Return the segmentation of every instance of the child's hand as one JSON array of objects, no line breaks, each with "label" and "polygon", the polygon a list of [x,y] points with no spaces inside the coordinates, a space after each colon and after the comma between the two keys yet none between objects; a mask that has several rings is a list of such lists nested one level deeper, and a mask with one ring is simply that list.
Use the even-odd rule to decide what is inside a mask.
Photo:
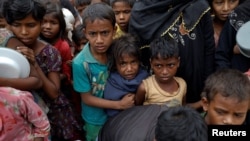
[{"label": "child's hand", "polygon": [[130,93],[126,95],[120,100],[120,105],[122,110],[124,110],[130,108],[134,106],[134,103],[135,99],[134,101],[135,95]]},{"label": "child's hand", "polygon": [[33,50],[25,46],[19,46],[16,48],[18,52],[22,53],[29,61],[30,63],[34,65],[36,62],[35,56]]}]

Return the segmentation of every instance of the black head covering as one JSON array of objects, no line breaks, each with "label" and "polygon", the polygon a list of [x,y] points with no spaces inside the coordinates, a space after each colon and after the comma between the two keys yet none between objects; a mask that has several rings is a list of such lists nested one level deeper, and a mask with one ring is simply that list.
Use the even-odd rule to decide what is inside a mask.
[{"label": "black head covering", "polygon": [[188,31],[192,31],[198,23],[201,18],[210,8],[206,0],[201,0],[146,0],[140,0],[135,2],[131,13],[129,29],[130,33],[135,35],[139,38],[140,42],[140,46],[148,45],[152,40],[158,37],[166,35],[169,30],[178,20],[180,17],[184,23],[185,29]]}]

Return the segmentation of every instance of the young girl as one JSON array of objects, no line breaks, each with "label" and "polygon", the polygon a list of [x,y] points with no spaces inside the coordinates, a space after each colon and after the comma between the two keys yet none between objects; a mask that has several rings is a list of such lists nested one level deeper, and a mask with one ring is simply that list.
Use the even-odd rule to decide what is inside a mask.
[{"label": "young girl", "polygon": [[116,20],[117,31],[116,32],[115,38],[117,38],[122,35],[128,32],[128,28],[130,16],[131,10],[133,6],[135,0],[111,0],[110,3],[111,6],[115,14]]},{"label": "young girl", "polygon": [[[110,50],[109,69],[110,73],[108,78],[106,84],[104,91],[104,98],[107,99],[116,101],[121,99],[125,94],[131,93],[135,94],[137,88],[143,79],[144,79],[149,76],[148,75],[147,71],[142,68],[140,62],[140,55],[139,50],[136,44],[136,40],[130,35],[124,35],[114,40],[114,41],[111,46]],[[109,110],[105,110],[110,117],[114,116],[119,113],[119,110],[108,109]]]},{"label": "young girl", "polygon": [[45,8],[42,4],[35,0],[10,0],[4,2],[3,7],[3,14],[6,20],[14,34],[26,47],[18,47],[21,49],[32,49],[35,56],[32,56],[34,61],[33,63],[43,83],[42,89],[36,91],[45,101],[49,108],[48,117],[50,121],[51,127],[51,132],[52,140],[59,140],[72,139],[74,134],[74,127],[79,126],[74,118],[72,110],[68,101],[65,97],[60,90],[60,71],[62,62],[60,54],[56,48],[47,43],[43,41],[38,39],[41,29],[41,23],[46,12]]},{"label": "young girl", "polygon": [[186,88],[186,83],[183,79],[179,77],[175,77],[175,75],[179,66],[180,60],[179,55],[179,51],[177,45],[175,41],[170,39],[163,39],[168,37],[163,37],[155,40],[150,44],[150,48],[151,56],[150,58],[151,68],[153,72],[153,75],[149,77],[141,83],[136,93],[135,100],[136,105],[159,104],[166,104],[169,106],[174,106],[181,105],[185,103]]},{"label": "young girl", "polygon": [[[42,28],[40,36],[41,38],[42,39],[51,44],[58,49],[62,58],[62,69],[60,75],[61,84],[63,92],[69,99],[71,95],[70,89],[69,89],[72,85],[71,84],[71,66],[70,64],[72,59],[71,50],[69,45],[66,39],[67,39],[66,24],[61,8],[57,2],[48,2],[46,5],[46,13],[43,18],[42,24]],[[64,88],[68,88],[68,89],[64,89]]]}]

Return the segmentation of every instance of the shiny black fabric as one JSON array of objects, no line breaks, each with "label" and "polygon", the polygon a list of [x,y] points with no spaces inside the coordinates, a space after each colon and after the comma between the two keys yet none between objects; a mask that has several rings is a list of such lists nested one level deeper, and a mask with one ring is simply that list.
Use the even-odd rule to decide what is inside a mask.
[{"label": "shiny black fabric", "polygon": [[155,136],[155,128],[157,121],[158,116],[164,111],[168,109],[168,107],[167,106],[155,105],[149,105],[145,106],[136,106],[121,112],[117,115],[110,119],[105,123],[103,127],[100,131],[98,138],[98,141],[153,141]]}]

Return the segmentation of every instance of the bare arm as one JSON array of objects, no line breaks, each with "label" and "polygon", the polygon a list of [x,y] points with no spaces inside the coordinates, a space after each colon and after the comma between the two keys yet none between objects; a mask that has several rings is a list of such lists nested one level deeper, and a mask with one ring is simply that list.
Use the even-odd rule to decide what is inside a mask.
[{"label": "bare arm", "polygon": [[123,97],[120,101],[114,101],[101,98],[94,96],[89,92],[85,93],[81,93],[81,98],[83,102],[87,105],[101,108],[108,109],[116,109],[123,110],[131,107],[134,106],[134,94],[128,94]]},{"label": "bare arm", "polygon": [[145,93],[146,95],[145,87],[143,83],[141,83],[138,88],[135,96],[135,104],[138,105],[142,105],[145,99]]},{"label": "bare arm", "polygon": [[43,89],[46,93],[51,99],[55,99],[59,96],[60,92],[60,77],[59,72],[50,72],[49,71],[48,76],[46,76],[38,65],[36,65],[36,69],[43,83],[43,87],[42,87]]},{"label": "bare arm", "polygon": [[54,99],[55,99],[59,96],[60,92],[60,77],[59,72],[49,72],[46,76],[36,61],[35,55],[33,50],[27,47],[22,46],[18,46],[20,47],[17,47],[17,50],[26,56],[30,61],[33,65],[39,77],[43,84],[42,88],[45,92],[49,98]]}]

